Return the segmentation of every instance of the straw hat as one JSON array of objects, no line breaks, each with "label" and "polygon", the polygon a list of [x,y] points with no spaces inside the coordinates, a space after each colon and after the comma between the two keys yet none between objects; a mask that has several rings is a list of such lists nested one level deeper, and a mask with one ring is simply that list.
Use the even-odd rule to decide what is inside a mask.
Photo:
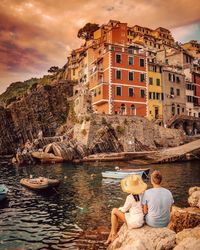
[{"label": "straw hat", "polygon": [[123,191],[124,192],[134,194],[140,194],[146,190],[147,188],[147,184],[143,182],[143,181],[140,175],[130,175],[128,176],[121,181],[121,187]]}]

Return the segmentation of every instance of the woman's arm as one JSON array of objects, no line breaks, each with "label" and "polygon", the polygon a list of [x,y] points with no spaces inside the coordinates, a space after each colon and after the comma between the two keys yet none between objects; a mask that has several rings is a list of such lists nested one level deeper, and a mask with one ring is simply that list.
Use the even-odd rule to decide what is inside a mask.
[{"label": "woman's arm", "polygon": [[129,196],[127,196],[124,206],[119,208],[120,211],[124,213],[128,211],[131,207],[131,204]]}]

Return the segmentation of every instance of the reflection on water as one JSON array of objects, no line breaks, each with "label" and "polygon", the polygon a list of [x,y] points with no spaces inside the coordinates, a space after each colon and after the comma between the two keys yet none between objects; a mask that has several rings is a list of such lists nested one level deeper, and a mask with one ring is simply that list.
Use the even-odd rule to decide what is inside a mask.
[{"label": "reflection on water", "polygon": [[[110,212],[113,207],[117,207],[123,204],[126,194],[122,193],[119,181],[104,179],[101,178],[101,172],[107,170],[112,170],[116,165],[120,166],[129,165],[124,163],[108,164],[94,164],[77,166],[69,164],[27,166],[21,167],[0,167],[0,184],[3,183],[7,185],[9,189],[9,195],[7,200],[0,204],[0,249],[14,249],[18,248],[31,249],[104,249],[103,240],[99,240],[90,234],[90,239],[84,238],[82,231],[95,229],[99,226],[110,226]],[[171,190],[174,196],[176,206],[187,206],[187,192],[189,187],[196,185],[200,185],[200,166],[199,162],[188,162],[186,163],[179,163],[151,166],[151,171],[155,169],[161,170],[163,177],[163,185]],[[37,193],[29,190],[19,184],[21,178],[31,175],[36,176],[43,176],[57,178],[62,180],[61,184],[58,189],[49,192]]]}]

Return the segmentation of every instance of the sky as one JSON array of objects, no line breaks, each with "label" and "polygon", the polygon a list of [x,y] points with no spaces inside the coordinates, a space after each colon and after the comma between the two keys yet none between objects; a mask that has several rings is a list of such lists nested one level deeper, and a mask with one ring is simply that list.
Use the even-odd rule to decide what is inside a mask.
[{"label": "sky", "polygon": [[4,91],[11,82],[28,79],[32,77],[40,77],[44,74],[47,74],[47,70],[52,66],[57,66],[61,67],[67,62],[67,57],[72,49],[76,48],[82,44],[83,40],[77,38],[77,31],[88,22],[102,24],[106,23],[111,19],[127,22],[129,26],[139,25],[154,28],[161,26],[171,30],[175,40],[182,42],[194,39],[200,41],[200,0],[106,0],[24,0],[0,0],[0,93]]}]

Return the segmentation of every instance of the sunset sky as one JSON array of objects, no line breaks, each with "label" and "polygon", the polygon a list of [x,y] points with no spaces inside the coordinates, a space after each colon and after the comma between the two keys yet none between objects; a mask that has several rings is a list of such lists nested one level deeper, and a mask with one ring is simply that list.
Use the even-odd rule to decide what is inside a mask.
[{"label": "sunset sky", "polygon": [[126,22],[131,26],[137,24],[152,28],[162,26],[170,29],[176,40],[183,42],[193,39],[200,40],[200,0],[169,0],[165,1],[161,0],[81,0],[0,0],[0,94],[12,81],[25,80],[31,77],[39,77],[47,73],[49,66],[62,66],[66,63],[67,57],[71,50],[79,46],[83,41],[77,38],[77,31],[88,22],[94,22],[100,24],[107,23],[110,19],[119,20],[122,22]]}]

